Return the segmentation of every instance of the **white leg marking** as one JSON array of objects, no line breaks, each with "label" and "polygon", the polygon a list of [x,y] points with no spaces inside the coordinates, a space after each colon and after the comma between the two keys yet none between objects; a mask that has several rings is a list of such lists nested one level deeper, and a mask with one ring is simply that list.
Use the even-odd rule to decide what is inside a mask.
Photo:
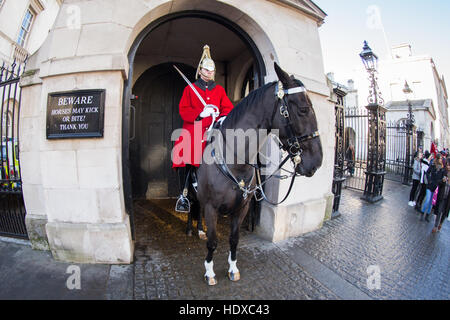
[{"label": "white leg marking", "polygon": [[205,276],[209,277],[210,278],[214,278],[215,276],[215,274],[213,270],[213,261],[212,261],[209,263],[208,263],[205,261],[204,263],[206,271]]},{"label": "white leg marking", "polygon": [[233,261],[231,259],[231,253],[230,251],[228,258],[229,268],[228,272],[234,274],[239,273],[239,271],[236,264],[237,264],[237,260]]}]

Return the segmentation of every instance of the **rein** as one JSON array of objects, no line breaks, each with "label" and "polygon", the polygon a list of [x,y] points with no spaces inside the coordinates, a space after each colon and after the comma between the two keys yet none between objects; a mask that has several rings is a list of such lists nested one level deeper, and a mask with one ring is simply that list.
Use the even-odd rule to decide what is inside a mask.
[{"label": "rein", "polygon": [[[249,194],[254,194],[257,201],[265,201],[272,205],[278,205],[284,202],[288,197],[292,189],[297,174],[296,169],[302,160],[301,155],[303,151],[300,144],[306,141],[319,137],[318,131],[302,136],[295,136],[289,112],[288,104],[286,99],[288,95],[305,92],[307,91],[304,86],[287,89],[283,89],[282,83],[278,81],[278,86],[276,86],[275,96],[278,98],[271,118],[272,123],[279,106],[279,111],[283,118],[288,137],[286,147],[277,136],[279,148],[288,152],[288,154],[283,160],[275,171],[263,183],[261,180],[261,168],[246,162],[247,165],[252,166],[255,170],[248,184],[243,180],[238,181],[226,164],[222,157],[216,155],[215,150],[212,151],[212,156],[220,172],[226,176],[230,181],[237,185],[242,192],[244,200],[247,199]],[[275,203],[268,200],[263,190],[263,185],[268,182],[271,178],[275,177],[274,173],[280,171],[284,165],[290,158],[294,164],[294,171],[291,177],[291,182],[287,193],[281,202]],[[255,172],[257,178],[256,185],[251,188],[251,184],[255,176]],[[257,198],[256,191],[261,192],[261,197]],[[282,179],[282,177],[277,178]]]}]

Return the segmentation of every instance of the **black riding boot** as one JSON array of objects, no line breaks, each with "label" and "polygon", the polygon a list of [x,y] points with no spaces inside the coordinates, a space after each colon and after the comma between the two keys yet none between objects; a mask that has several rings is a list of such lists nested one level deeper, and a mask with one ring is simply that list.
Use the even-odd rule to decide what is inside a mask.
[{"label": "black riding boot", "polygon": [[189,213],[190,211],[190,202],[188,198],[188,191],[190,179],[190,168],[186,167],[182,168],[178,168],[177,170],[181,192],[181,193],[177,200],[175,208],[175,211],[185,213]]}]

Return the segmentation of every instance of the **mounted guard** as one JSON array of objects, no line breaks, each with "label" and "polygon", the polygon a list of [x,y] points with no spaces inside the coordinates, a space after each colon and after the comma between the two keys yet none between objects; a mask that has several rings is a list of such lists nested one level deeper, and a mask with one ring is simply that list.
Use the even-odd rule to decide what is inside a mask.
[{"label": "mounted guard", "polygon": [[172,156],[173,168],[177,170],[181,192],[175,207],[175,211],[189,213],[193,199],[189,199],[189,187],[191,183],[191,175],[200,165],[206,142],[204,138],[205,133],[211,126],[216,119],[221,123],[233,108],[233,105],[227,96],[224,88],[215,83],[215,75],[216,69],[215,64],[211,57],[209,45],[204,45],[203,52],[196,73],[196,81],[192,84],[186,79],[189,85],[185,88],[179,104],[179,111],[180,115],[183,120],[183,129],[181,134],[174,146]]}]

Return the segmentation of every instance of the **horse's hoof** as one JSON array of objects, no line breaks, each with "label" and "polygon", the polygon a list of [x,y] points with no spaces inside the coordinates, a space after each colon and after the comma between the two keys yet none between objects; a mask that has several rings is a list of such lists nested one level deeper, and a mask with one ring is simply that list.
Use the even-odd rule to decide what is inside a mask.
[{"label": "horse's hoof", "polygon": [[240,272],[232,273],[234,272],[228,272],[228,276],[229,280],[230,280],[234,282],[239,281],[240,279]]},{"label": "horse's hoof", "polygon": [[209,286],[213,286],[217,284],[217,282],[216,277],[211,277],[205,276],[205,280]]},{"label": "horse's hoof", "polygon": [[207,237],[205,232],[203,231],[198,231],[198,235],[201,240],[207,240]]}]

